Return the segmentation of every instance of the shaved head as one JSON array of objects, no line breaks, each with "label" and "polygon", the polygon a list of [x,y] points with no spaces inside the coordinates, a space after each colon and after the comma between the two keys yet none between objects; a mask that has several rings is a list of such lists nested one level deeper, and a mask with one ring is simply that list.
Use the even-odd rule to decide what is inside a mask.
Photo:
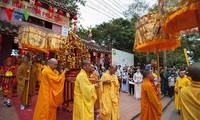
[{"label": "shaved head", "polygon": [[191,77],[193,81],[200,81],[200,62],[196,62],[198,63],[195,63],[189,66],[188,69],[188,73],[190,77]]},{"label": "shaved head", "polygon": [[82,69],[83,69],[87,72],[85,73],[90,73],[91,69],[90,61],[86,60],[82,60]]},{"label": "shaved head", "polygon": [[82,63],[82,68],[87,65],[90,64],[90,61],[86,60],[83,60]]},{"label": "shaved head", "polygon": [[57,68],[58,62],[55,58],[52,58],[47,61],[47,65],[53,70],[55,70]]},{"label": "shaved head", "polygon": [[47,61],[51,64],[52,63],[58,63],[57,59],[53,58],[52,58]]},{"label": "shaved head", "polygon": [[109,69],[109,73],[112,75],[113,73],[114,75],[117,69],[117,66],[115,65],[110,65]]}]

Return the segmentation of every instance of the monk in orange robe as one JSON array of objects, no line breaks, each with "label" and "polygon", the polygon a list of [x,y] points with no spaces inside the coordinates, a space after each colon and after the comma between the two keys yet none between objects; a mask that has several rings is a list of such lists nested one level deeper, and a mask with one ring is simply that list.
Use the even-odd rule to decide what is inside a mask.
[{"label": "monk in orange robe", "polygon": [[48,61],[48,67],[45,68],[42,72],[42,80],[40,86],[38,97],[34,113],[33,120],[56,120],[57,108],[59,106],[63,103],[63,95],[65,79],[65,73],[69,70],[65,69],[60,76],[57,70],[56,70],[58,63],[58,62],[56,59],[52,58]]},{"label": "monk in orange robe", "polygon": [[152,76],[152,75],[149,70],[145,70],[144,69],[143,74],[144,79],[142,85],[141,103],[141,107],[140,120],[159,120],[161,119],[162,109],[162,105],[159,97],[155,91],[155,90],[150,81],[150,80]]},{"label": "monk in orange robe", "polygon": [[188,86],[181,89],[180,96],[180,101],[181,119],[184,120],[196,120],[200,119],[200,87],[200,63],[195,63],[190,66],[189,66],[188,70],[190,77],[191,75],[192,80],[191,85]]}]

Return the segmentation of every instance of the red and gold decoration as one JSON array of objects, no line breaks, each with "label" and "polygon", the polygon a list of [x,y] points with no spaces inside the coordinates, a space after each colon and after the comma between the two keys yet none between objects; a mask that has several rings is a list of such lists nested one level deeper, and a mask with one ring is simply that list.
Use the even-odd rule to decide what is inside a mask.
[{"label": "red and gold decoration", "polygon": [[1,1],[5,4],[7,4],[9,0],[3,0]]},{"label": "red and gold decoration", "polygon": [[39,0],[37,3],[36,1],[36,6],[35,10],[36,14],[40,14],[41,10],[40,12],[40,7],[42,7],[42,4]]},{"label": "red and gold decoration", "polygon": [[185,30],[193,28],[198,27],[200,34],[200,1],[198,0],[181,0],[179,1],[175,0],[177,1],[173,3],[175,4],[170,4],[169,5],[170,1],[165,1],[165,14],[166,20],[164,26],[163,24],[163,28],[165,32],[173,34],[179,32],[183,30]]},{"label": "red and gold decoration", "polygon": [[48,9],[49,13],[49,18],[52,19],[53,17],[54,7],[53,9],[50,5]]}]

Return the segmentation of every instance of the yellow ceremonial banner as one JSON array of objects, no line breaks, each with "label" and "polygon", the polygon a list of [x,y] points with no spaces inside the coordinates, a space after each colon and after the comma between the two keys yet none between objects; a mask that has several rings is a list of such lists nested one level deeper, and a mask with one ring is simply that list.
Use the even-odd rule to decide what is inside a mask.
[{"label": "yellow ceremonial banner", "polygon": [[173,50],[181,45],[180,44],[179,38],[180,34],[175,34],[173,35],[164,33],[164,32],[162,29],[163,22],[161,14],[157,11],[156,12],[152,12],[146,15],[145,15],[138,20],[136,24],[136,32],[134,45],[134,49],[137,51],[142,52],[147,52],[145,53],[152,52],[156,52],[168,50]]},{"label": "yellow ceremonial banner", "polygon": [[23,48],[32,49],[38,51],[47,52],[47,48],[46,35],[47,33],[46,32],[36,28],[29,26],[25,26],[27,27],[23,27],[19,28],[19,32],[18,36],[19,42]]},{"label": "yellow ceremonial banner", "polygon": [[54,52],[61,52],[64,46],[67,41],[67,37],[61,35],[55,34],[51,34],[50,32],[47,36],[48,44],[48,50]]},{"label": "yellow ceremonial banner", "polygon": [[184,55],[186,60],[187,66],[190,66],[188,58],[187,52],[186,48],[182,49],[184,50]]}]

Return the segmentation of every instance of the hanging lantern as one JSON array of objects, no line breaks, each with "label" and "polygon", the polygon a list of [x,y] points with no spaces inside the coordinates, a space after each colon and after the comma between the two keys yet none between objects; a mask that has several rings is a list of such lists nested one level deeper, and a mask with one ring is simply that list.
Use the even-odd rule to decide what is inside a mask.
[{"label": "hanging lantern", "polygon": [[74,22],[74,26],[76,26],[76,22]]},{"label": "hanging lantern", "polygon": [[49,59],[50,55],[50,53],[48,52],[46,52],[46,59]]},{"label": "hanging lantern", "polygon": [[36,14],[40,14],[40,7],[42,7],[42,3],[38,1],[37,3],[36,1],[36,9],[35,10]]},{"label": "hanging lantern", "polygon": [[17,6],[18,8],[22,8],[22,2],[23,1],[19,0]]},{"label": "hanging lantern", "polygon": [[20,54],[23,58],[25,54],[25,50],[23,49],[21,49]]},{"label": "hanging lantern", "polygon": [[62,20],[62,17],[60,17],[64,14],[63,11],[59,10],[58,13],[58,20]]},{"label": "hanging lantern", "polygon": [[6,0],[1,1],[5,4],[9,1],[7,0]]},{"label": "hanging lantern", "polygon": [[74,27],[74,32],[76,32],[76,27]]},{"label": "hanging lantern", "polygon": [[74,16],[73,19],[76,20],[78,19],[77,16]]},{"label": "hanging lantern", "polygon": [[53,18],[53,14],[54,10],[51,6],[48,8],[49,14],[49,18],[52,19]]}]

